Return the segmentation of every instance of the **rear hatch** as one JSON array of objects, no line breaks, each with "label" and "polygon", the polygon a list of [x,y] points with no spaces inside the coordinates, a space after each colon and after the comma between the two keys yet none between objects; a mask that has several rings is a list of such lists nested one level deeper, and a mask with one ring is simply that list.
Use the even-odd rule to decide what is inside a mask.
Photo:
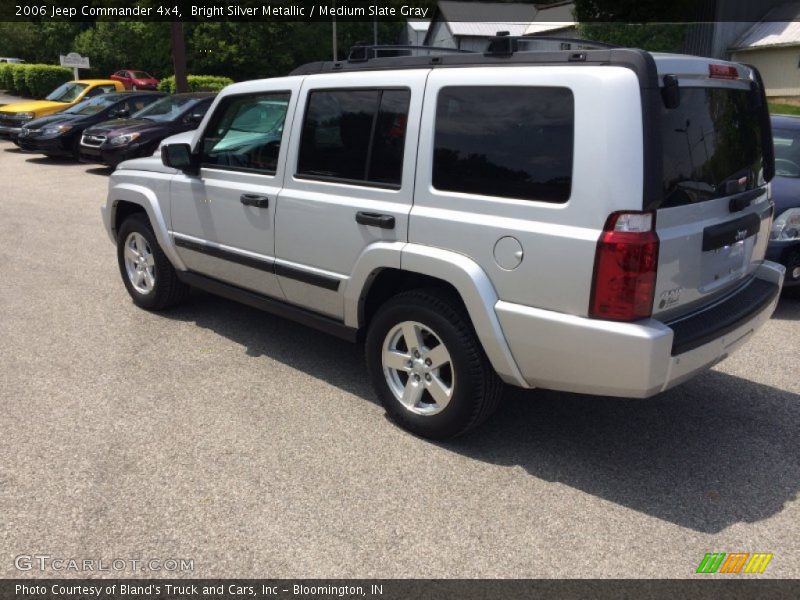
[{"label": "rear hatch", "polygon": [[760,78],[754,70],[739,64],[694,57],[655,54],[663,101],[654,115],[661,138],[652,147],[661,167],[661,195],[644,208],[656,211],[656,230],[660,241],[657,276],[653,304],[653,315],[660,320],[669,321],[708,305],[721,301],[747,286],[765,254],[772,214],[767,185],[773,171],[772,146],[767,108]]}]

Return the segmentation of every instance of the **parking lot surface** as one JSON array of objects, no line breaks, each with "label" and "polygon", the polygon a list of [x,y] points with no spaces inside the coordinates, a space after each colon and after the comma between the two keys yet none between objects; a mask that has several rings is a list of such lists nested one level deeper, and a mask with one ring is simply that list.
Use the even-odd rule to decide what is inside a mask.
[{"label": "parking lot surface", "polygon": [[[366,380],[361,348],[237,304],[199,293],[180,309],[155,315],[136,308],[128,298],[117,270],[115,250],[102,227],[99,208],[105,197],[107,170],[19,153],[9,141],[0,144],[0,577],[78,575],[87,573],[17,571],[15,556],[37,554],[80,559],[193,558],[196,577],[691,577],[706,552],[769,552],[775,554],[763,577],[800,577],[800,302],[783,299],[774,318],[742,350],[702,376],[656,398],[636,401],[538,391],[507,390],[499,413],[474,434],[449,443],[432,443],[410,436],[387,421]],[[110,573],[146,577],[161,573]]]}]

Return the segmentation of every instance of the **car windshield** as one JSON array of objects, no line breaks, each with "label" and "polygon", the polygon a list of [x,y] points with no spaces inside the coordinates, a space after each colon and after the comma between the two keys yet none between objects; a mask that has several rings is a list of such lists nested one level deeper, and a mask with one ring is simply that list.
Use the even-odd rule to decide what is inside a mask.
[{"label": "car windshield", "polygon": [[800,129],[793,129],[773,128],[773,136],[775,155],[775,172],[776,176],[792,177],[796,178],[800,177]]},{"label": "car windshield", "polygon": [[133,79],[150,79],[151,77],[152,76],[147,73],[142,71],[131,71],[130,73]]},{"label": "car windshield", "polygon": [[169,96],[154,103],[133,115],[134,118],[142,118],[157,121],[171,121],[179,117],[182,112],[191,104],[195,103],[197,98],[191,97]]},{"label": "car windshield", "polygon": [[72,82],[67,82],[58,87],[46,97],[46,100],[65,103],[72,102],[79,97],[82,92],[88,87],[88,84]]},{"label": "car windshield", "polygon": [[90,99],[85,100],[66,110],[63,114],[93,115],[98,113],[119,101],[119,99],[108,95],[101,95]]}]

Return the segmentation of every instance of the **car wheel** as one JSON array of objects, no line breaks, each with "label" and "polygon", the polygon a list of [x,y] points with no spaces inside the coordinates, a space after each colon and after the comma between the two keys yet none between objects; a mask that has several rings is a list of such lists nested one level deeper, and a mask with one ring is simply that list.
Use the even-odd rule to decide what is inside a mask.
[{"label": "car wheel", "polygon": [[126,289],[136,305],[147,310],[162,310],[180,303],[188,297],[189,287],[178,279],[175,270],[159,245],[147,217],[141,213],[136,213],[127,218],[120,227],[117,238],[117,253],[119,267]]},{"label": "car wheel", "polygon": [[792,298],[800,299],[800,250],[797,250],[788,255],[785,265],[786,269],[783,292],[785,296]]},{"label": "car wheel", "polygon": [[373,385],[390,417],[401,426],[418,435],[433,439],[445,439],[466,433],[486,420],[497,407],[502,391],[502,383],[494,371],[478,340],[468,317],[458,301],[446,293],[435,290],[412,290],[395,296],[380,308],[369,326],[366,343],[367,368]]}]

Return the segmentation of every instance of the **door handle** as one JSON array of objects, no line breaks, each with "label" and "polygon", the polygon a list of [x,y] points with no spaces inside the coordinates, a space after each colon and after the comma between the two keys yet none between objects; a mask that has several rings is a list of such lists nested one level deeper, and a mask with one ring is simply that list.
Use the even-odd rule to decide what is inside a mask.
[{"label": "door handle", "polygon": [[370,225],[385,229],[394,229],[395,225],[395,216],[383,214],[361,211],[356,212],[356,222],[363,225]]},{"label": "door handle", "polygon": [[269,205],[269,200],[267,196],[258,195],[252,194],[242,194],[240,197],[240,202],[247,206],[251,206],[259,208],[267,208]]}]

